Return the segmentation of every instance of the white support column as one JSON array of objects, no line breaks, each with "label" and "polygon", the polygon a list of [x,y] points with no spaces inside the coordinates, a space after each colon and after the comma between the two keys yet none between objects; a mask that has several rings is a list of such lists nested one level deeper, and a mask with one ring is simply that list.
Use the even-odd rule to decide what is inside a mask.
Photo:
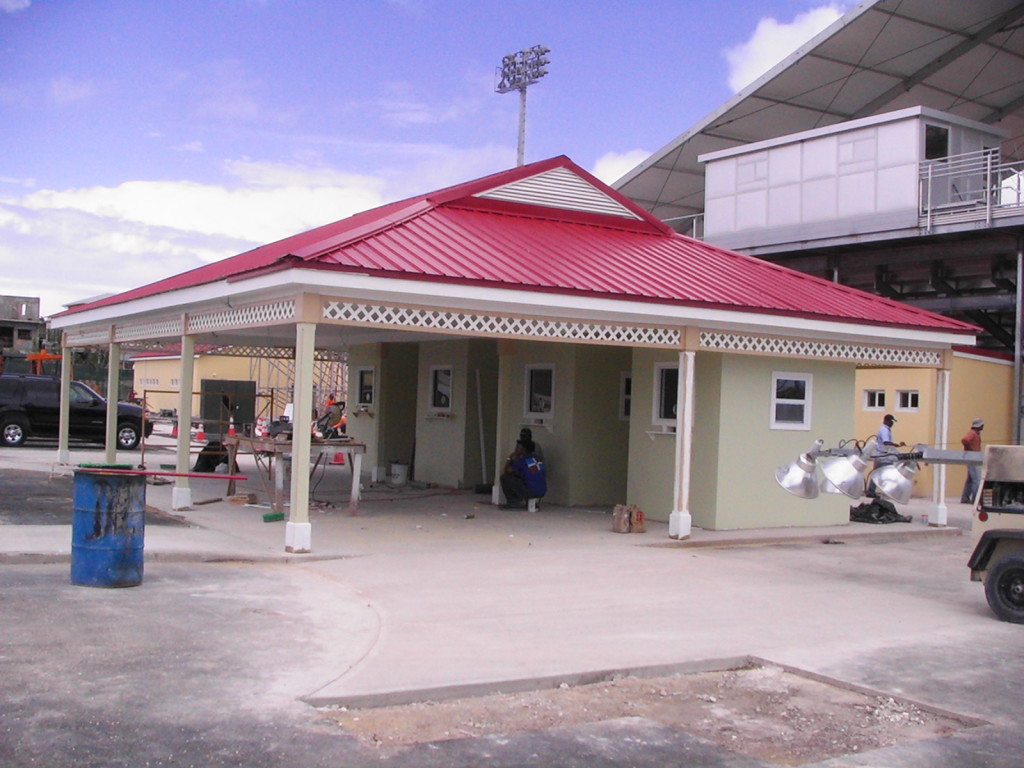
[{"label": "white support column", "polygon": [[492,504],[496,506],[502,504],[500,479],[505,467],[505,461],[510,447],[503,445],[506,424],[505,414],[506,391],[508,384],[510,372],[509,354],[502,352],[507,350],[508,342],[498,341],[498,362],[497,421],[495,433],[496,443],[494,457],[492,495]]},{"label": "white support column", "polygon": [[[938,369],[936,383],[935,444],[940,448],[946,448],[948,429],[950,371],[946,369]],[[929,525],[939,527],[945,527],[948,523],[948,509],[945,501],[946,489],[946,464],[933,464],[933,506],[929,518]]]},{"label": "white support column", "polygon": [[119,388],[119,373],[121,358],[121,344],[111,341],[108,347],[107,407],[106,412],[105,453],[105,463],[114,465],[117,461],[117,436]]},{"label": "white support column", "polygon": [[[178,423],[178,434],[176,448],[176,473],[188,473],[190,469],[190,431],[192,416],[195,337],[183,334],[181,338],[181,354],[179,374],[179,392],[177,413]],[[172,510],[186,510],[191,508],[192,496],[188,477],[179,476],[175,478],[175,485],[172,491]],[[182,327],[187,329],[187,318],[184,318]]]},{"label": "white support column", "polygon": [[67,346],[66,335],[62,347],[60,405],[58,443],[58,463],[67,465],[70,461],[69,441],[70,411],[70,393],[73,370],[72,349]]},{"label": "white support column", "polygon": [[670,515],[669,524],[669,537],[679,539],[690,538],[692,527],[692,516],[688,508],[690,486],[694,401],[694,372],[695,352],[682,350],[679,354],[679,372],[677,390],[674,495],[674,508]]},{"label": "white support column", "polygon": [[296,553],[307,553],[311,551],[311,524],[309,520],[309,472],[311,441],[311,425],[313,405],[313,377],[316,323],[300,322],[296,326],[295,371],[293,409],[292,454],[292,473],[290,491],[290,512],[286,528],[285,551]]}]

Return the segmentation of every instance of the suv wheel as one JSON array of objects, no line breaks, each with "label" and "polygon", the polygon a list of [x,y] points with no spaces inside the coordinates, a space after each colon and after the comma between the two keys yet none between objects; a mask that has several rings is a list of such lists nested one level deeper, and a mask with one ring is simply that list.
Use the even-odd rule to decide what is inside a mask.
[{"label": "suv wheel", "polygon": [[14,447],[23,445],[28,434],[28,422],[24,417],[16,415],[11,415],[3,418],[0,422],[0,439],[4,445]]},{"label": "suv wheel", "polygon": [[1012,553],[999,560],[987,575],[985,582],[986,599],[996,616],[1002,620],[1015,623],[1024,623],[1024,553]]},{"label": "suv wheel", "polygon": [[118,449],[125,450],[134,450],[138,445],[140,441],[140,430],[138,426],[131,422],[121,422],[117,428],[117,433],[116,437]]}]

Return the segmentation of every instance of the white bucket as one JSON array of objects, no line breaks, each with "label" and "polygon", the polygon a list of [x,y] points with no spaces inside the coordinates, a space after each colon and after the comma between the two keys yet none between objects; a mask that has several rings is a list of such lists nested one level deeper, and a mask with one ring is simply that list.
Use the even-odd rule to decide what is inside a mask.
[{"label": "white bucket", "polygon": [[389,484],[393,486],[403,486],[407,483],[409,464],[401,462],[392,462],[390,465]]}]

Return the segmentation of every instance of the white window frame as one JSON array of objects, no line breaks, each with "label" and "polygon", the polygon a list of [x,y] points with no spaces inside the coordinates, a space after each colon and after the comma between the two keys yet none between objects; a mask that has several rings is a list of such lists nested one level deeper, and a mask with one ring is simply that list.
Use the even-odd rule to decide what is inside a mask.
[{"label": "white window frame", "polygon": [[[524,414],[525,418],[545,421],[553,419],[555,408],[555,365],[551,362],[541,364],[526,364],[524,371]],[[550,371],[551,388],[547,410],[534,410],[534,394],[532,386],[535,371]]]},{"label": "white window frame", "polygon": [[[774,430],[797,430],[808,431],[811,427],[813,375],[805,372],[796,372],[774,371],[772,375],[771,389],[770,428]],[[777,394],[779,381],[784,379],[799,380],[804,382],[804,390],[805,396],[802,400],[778,398]],[[799,421],[780,421],[776,418],[778,405],[795,405],[797,404],[803,405],[803,419]]]},{"label": "white window frame", "polygon": [[[919,390],[914,389],[896,390],[896,397],[895,410],[901,412],[916,412],[919,410],[920,396]],[[904,406],[904,395],[908,401],[913,401],[911,405],[909,402]]]},{"label": "white window frame", "polygon": [[662,428],[662,431],[670,431],[675,428],[677,421],[675,414],[670,417],[663,417],[661,407],[664,395],[663,388],[664,373],[669,370],[676,371],[675,389],[672,394],[677,400],[674,411],[678,409],[678,386],[679,364],[675,362],[655,363],[654,370],[652,409],[652,425]]},{"label": "white window frame", "polygon": [[619,419],[622,421],[630,421],[632,403],[632,371],[620,371],[619,394]]},{"label": "white window frame", "polygon": [[[862,407],[864,411],[881,411],[886,410],[886,390],[872,389],[863,389],[863,400]],[[870,403],[874,394],[875,404]]]},{"label": "white window frame", "polygon": [[[430,366],[429,391],[429,410],[435,413],[451,413],[452,409],[453,385],[453,366],[450,364],[441,364]],[[447,394],[438,387],[438,378],[443,372],[447,372]],[[447,405],[438,405],[438,395],[442,395],[447,397]]]},{"label": "white window frame", "polygon": [[[354,369],[354,381],[355,385],[354,390],[356,397],[356,408],[364,411],[373,409],[375,405],[377,381],[375,366],[361,366]],[[368,399],[364,398],[363,385],[363,377],[365,373],[370,373],[371,379]]]}]

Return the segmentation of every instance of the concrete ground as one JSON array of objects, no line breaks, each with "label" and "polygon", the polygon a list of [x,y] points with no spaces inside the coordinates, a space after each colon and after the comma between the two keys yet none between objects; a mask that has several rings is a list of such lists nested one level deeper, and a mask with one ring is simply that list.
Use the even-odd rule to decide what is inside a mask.
[{"label": "concrete ground", "polygon": [[[900,511],[914,515],[912,523],[741,532],[695,531],[691,542],[674,542],[662,523],[650,523],[647,534],[613,535],[608,511],[543,506],[539,513],[494,509],[483,496],[440,489],[369,487],[357,517],[344,508],[347,468],[333,466],[314,479],[314,498],[327,503],[313,512],[313,553],[293,556],[284,552],[284,522],[263,523],[265,509],[212,500],[174,519],[169,513],[170,486],[149,485],[144,583],[129,589],[97,589],[69,585],[70,518],[28,516],[42,505],[54,506],[71,481],[54,471],[55,447],[47,444],[0,451],[0,766],[478,766],[769,766],[651,722],[632,718],[538,732],[421,745],[386,760],[319,720],[312,704],[386,703],[581,679],[591,673],[713,663],[751,655],[989,722],[944,738],[836,758],[817,766],[1019,766],[1024,740],[1018,694],[1024,674],[1024,627],[998,622],[987,608],[981,586],[967,579],[969,509],[951,501],[949,528],[921,524],[929,505],[918,500]],[[193,484],[196,503],[224,497],[226,482],[206,479]],[[146,455],[150,469],[171,458],[158,447]],[[74,463],[102,461],[102,453],[75,451]],[[263,496],[258,481],[245,488]],[[138,453],[118,456],[137,464]]]}]

